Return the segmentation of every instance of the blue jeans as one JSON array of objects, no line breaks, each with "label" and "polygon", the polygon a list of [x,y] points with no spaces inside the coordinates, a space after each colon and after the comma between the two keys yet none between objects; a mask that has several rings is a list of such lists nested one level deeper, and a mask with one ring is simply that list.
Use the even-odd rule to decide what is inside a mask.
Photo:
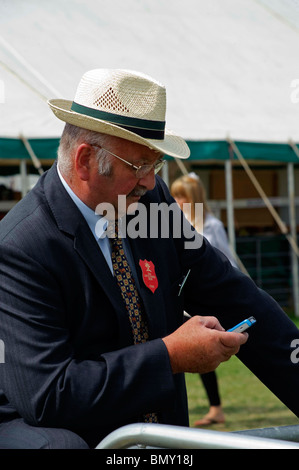
[{"label": "blue jeans", "polygon": [[38,427],[28,425],[21,419],[15,419],[11,421],[0,423],[0,449],[89,449],[89,447],[85,441],[79,436],[73,432],[65,429]]}]

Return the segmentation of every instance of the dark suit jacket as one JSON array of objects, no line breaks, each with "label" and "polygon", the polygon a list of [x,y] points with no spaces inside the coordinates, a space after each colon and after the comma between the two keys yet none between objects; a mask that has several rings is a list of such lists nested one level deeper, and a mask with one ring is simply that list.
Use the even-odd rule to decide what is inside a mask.
[{"label": "dark suit jacket", "polygon": [[[5,342],[5,363],[0,365],[0,420],[21,416],[32,425],[68,428],[78,433],[90,443],[97,444],[106,434],[123,425],[139,421],[145,412],[158,411],[162,423],[188,425],[188,412],[184,379],[182,374],[172,375],[167,351],[161,338],[175,330],[182,323],[184,309],[191,314],[216,315],[226,329],[252,314],[258,321],[251,331],[248,343],[242,347],[240,357],[295,413],[299,414],[297,395],[299,383],[298,366],[290,360],[292,339],[298,337],[298,330],[269,296],[258,290],[250,280],[232,267],[222,254],[213,248],[204,240],[202,247],[196,250],[184,248],[184,237],[170,236],[166,238],[137,238],[130,241],[140,286],[140,292],[149,323],[150,341],[134,347],[127,314],[119,291],[100,250],[86,222],[61,184],[55,165],[42,176],[36,186],[0,223],[0,338]],[[159,285],[154,294],[144,284],[139,266],[139,259],[154,262]],[[152,203],[173,202],[164,183],[158,177],[156,187],[141,199],[147,208]],[[179,285],[190,268],[190,275],[179,297]]]}]

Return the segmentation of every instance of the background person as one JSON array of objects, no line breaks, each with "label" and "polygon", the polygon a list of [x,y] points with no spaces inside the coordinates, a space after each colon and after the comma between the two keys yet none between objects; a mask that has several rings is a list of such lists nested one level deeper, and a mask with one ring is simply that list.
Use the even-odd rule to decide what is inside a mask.
[{"label": "background person", "polygon": [[[230,261],[233,266],[238,267],[230,249],[225,229],[221,221],[214,216],[208,206],[207,202],[205,189],[199,177],[194,173],[190,174],[184,175],[175,180],[171,186],[171,193],[185,214],[189,221],[195,227],[198,232],[203,232],[203,234],[213,246],[222,251]],[[225,423],[225,416],[223,411],[217,378],[215,371],[205,374],[201,374],[200,376],[206,391],[210,406],[207,414],[201,419],[194,422],[194,426],[208,426],[214,424]],[[194,208],[197,203],[203,205],[203,220],[198,219],[201,212]],[[183,209],[186,203],[191,204],[190,211]]]}]

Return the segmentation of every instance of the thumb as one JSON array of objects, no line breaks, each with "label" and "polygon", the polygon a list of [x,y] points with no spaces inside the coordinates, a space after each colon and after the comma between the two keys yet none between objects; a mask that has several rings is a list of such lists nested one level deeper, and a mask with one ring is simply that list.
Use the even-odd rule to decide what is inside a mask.
[{"label": "thumb", "polygon": [[232,348],[239,347],[247,342],[248,338],[248,333],[240,333],[228,332],[224,332],[221,336],[221,341],[224,346],[228,348]]}]

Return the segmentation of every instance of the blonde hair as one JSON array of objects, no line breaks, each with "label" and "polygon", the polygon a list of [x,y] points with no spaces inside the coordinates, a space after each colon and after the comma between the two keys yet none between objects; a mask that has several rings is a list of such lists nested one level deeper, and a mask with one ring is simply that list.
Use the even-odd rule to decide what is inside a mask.
[{"label": "blonde hair", "polygon": [[173,182],[170,190],[171,194],[174,198],[181,197],[186,198],[187,202],[191,203],[191,218],[190,222],[195,226],[196,225],[195,216],[195,203],[203,203],[203,223],[207,213],[210,212],[206,199],[206,194],[205,189],[200,179],[188,175],[184,175]]}]

